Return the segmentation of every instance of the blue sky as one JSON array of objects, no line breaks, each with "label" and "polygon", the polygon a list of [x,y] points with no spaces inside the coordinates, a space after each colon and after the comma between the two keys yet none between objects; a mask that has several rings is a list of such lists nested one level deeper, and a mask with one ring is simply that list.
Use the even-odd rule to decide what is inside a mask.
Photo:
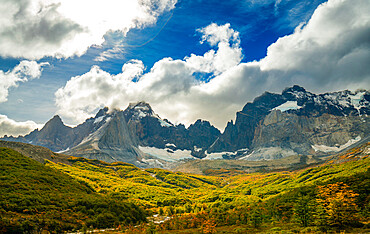
[{"label": "blue sky", "polygon": [[[167,58],[184,63],[184,58],[193,55],[203,56],[211,50],[219,51],[221,40],[214,44],[209,41],[201,42],[203,35],[214,36],[200,31],[213,23],[218,26],[229,24],[228,32],[235,32],[238,38],[232,42],[226,42],[235,53],[236,64],[219,71],[214,70],[210,71],[196,70],[191,73],[192,78],[191,83],[199,85],[200,82],[220,79],[228,74],[237,72],[241,65],[252,67],[254,61],[260,61],[267,57],[267,48],[273,44],[280,38],[291,35],[293,41],[297,26],[307,23],[319,5],[327,1],[281,0],[232,0],[228,1],[206,0],[189,0],[185,1],[163,0],[163,7],[151,6],[155,13],[145,12],[146,16],[139,19],[134,18],[123,26],[125,34],[116,30],[116,24],[104,25],[106,32],[93,34],[95,41],[77,44],[75,50],[67,53],[62,42],[83,31],[84,25],[76,15],[84,15],[83,11],[71,14],[65,13],[67,8],[55,11],[51,8],[44,14],[61,13],[59,25],[67,25],[59,28],[60,35],[50,37],[55,32],[53,27],[48,27],[44,41],[51,45],[44,49],[37,40],[38,34],[33,33],[30,41],[30,32],[17,31],[20,27],[18,21],[6,32],[0,32],[0,37],[13,30],[26,38],[12,44],[17,49],[14,53],[8,50],[9,44],[0,45],[0,69],[4,74],[9,73],[23,60],[33,60],[42,65],[42,72],[38,77],[16,82],[16,85],[8,85],[6,99],[0,102],[0,114],[15,122],[33,121],[38,124],[43,124],[55,114],[60,114],[67,123],[76,124],[87,116],[92,115],[99,108],[106,105],[123,109],[128,102],[143,98],[154,106],[161,116],[167,117],[174,122],[183,122],[188,123],[196,119],[214,115],[214,109],[222,108],[226,111],[239,110],[246,103],[265,90],[280,91],[281,87],[270,82],[268,77],[288,76],[290,81],[278,82],[281,86],[300,83],[315,91],[326,89],[330,91],[348,86],[348,76],[337,75],[324,82],[318,81],[324,74],[312,72],[309,67],[300,70],[295,68],[288,71],[279,67],[274,69],[277,73],[265,75],[261,64],[256,77],[262,76],[257,83],[249,80],[241,84],[250,87],[242,92],[250,92],[250,96],[242,94],[238,99],[228,96],[218,96],[219,93],[213,93],[203,100],[200,93],[198,99],[200,104],[196,106],[184,102],[173,104],[175,111],[161,107],[169,103],[168,98],[190,98],[179,91],[172,97],[168,94],[163,94],[166,98],[159,98],[155,96],[133,95],[95,98],[96,94],[86,92],[86,99],[91,95],[91,102],[96,102],[96,105],[80,106],[67,107],[69,101],[78,102],[67,88],[66,84],[73,77],[86,75],[86,82],[92,77],[91,69],[95,64],[111,78],[122,73],[122,66],[133,60],[141,60],[145,68],[131,81],[146,80],[160,73],[150,72],[154,64]],[[346,4],[333,0],[333,7],[325,6],[321,13],[329,18],[322,19],[318,15],[317,20],[329,20],[330,11],[338,11],[345,19],[347,13],[341,9]],[[368,70],[360,70],[358,83],[353,82],[353,88],[363,85],[368,77]],[[235,112],[213,120],[219,127],[234,115]],[[360,58],[367,60],[369,54],[367,38],[362,41],[366,48]],[[199,111],[205,105],[209,105],[213,99],[216,105],[209,110]],[[368,8],[370,3],[359,0],[359,7]],[[33,20],[35,16],[31,11],[24,15]],[[308,82],[306,77],[318,76],[317,80]],[[335,66],[325,74],[335,75]],[[272,55],[277,54],[278,45],[272,48]],[[368,20],[362,29],[363,33],[368,27]],[[301,40],[305,40],[304,32],[299,35]],[[256,72],[248,70],[245,77]],[[62,88],[58,99],[55,93]],[[82,113],[80,118],[72,118],[79,113]],[[28,2],[36,1],[42,3],[42,0],[28,0]],[[189,113],[178,114],[186,109]],[[161,87],[166,87],[167,83],[161,83]],[[271,64],[268,58],[264,64]],[[344,43],[355,38],[349,37]],[[35,51],[33,56],[32,49],[38,47]],[[176,63],[167,61],[171,66]],[[306,51],[310,56],[314,52]],[[96,83],[91,83],[91,87],[95,87]],[[257,89],[251,86],[259,84]],[[190,89],[197,89],[194,84]],[[125,101],[116,101],[120,99],[128,99]],[[216,27],[219,31],[223,27]],[[194,97],[199,93],[190,95]],[[38,26],[32,25],[37,30]],[[100,56],[105,52],[105,57]],[[238,54],[239,49],[242,54]]]}]

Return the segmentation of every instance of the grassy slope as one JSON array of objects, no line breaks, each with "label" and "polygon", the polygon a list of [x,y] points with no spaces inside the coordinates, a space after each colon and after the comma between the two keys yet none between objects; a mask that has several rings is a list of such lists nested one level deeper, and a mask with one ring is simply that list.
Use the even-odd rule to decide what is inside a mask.
[{"label": "grassy slope", "polygon": [[244,174],[227,177],[204,176],[177,172],[173,172],[161,169],[149,169],[143,170],[129,164],[123,163],[116,163],[110,164],[95,160],[89,160],[81,158],[75,158],[71,161],[73,165],[57,164],[49,162],[47,166],[60,170],[79,180],[83,181],[93,187],[95,191],[102,193],[117,193],[124,196],[137,203],[150,208],[161,206],[182,206],[186,203],[192,204],[199,203],[205,203],[209,205],[216,202],[243,204],[262,199],[266,200],[270,198],[286,192],[295,188],[312,185],[325,182],[340,177],[347,177],[367,171],[370,165],[370,158],[364,157],[365,158],[346,162],[336,163],[290,172],[258,173]]},{"label": "grassy slope", "polygon": [[0,147],[5,147],[10,148],[24,155],[37,161],[43,163],[45,159],[46,160],[55,161],[53,162],[69,163],[68,158],[71,156],[55,153],[50,150],[50,149],[43,147],[19,142],[5,141],[0,140]]},{"label": "grassy slope", "polygon": [[130,164],[124,163],[113,163],[111,164],[96,160],[90,160],[82,158],[71,158],[72,165],[50,163],[49,161],[46,165],[64,172],[70,175],[80,181],[83,181],[93,188],[97,192],[106,194],[113,193],[117,195],[126,197],[135,202],[148,208],[157,207],[157,204],[166,205],[171,205],[184,204],[194,199],[198,199],[202,194],[206,194],[210,191],[219,189],[223,183],[221,179],[214,177],[209,177],[180,173],[176,173],[161,169],[150,169],[142,170]]},{"label": "grassy slope", "polygon": [[[231,210],[237,207],[244,207],[259,201],[270,201],[290,193],[298,188],[314,186],[321,184],[330,183],[335,180],[346,181],[353,187],[358,187],[358,192],[365,193],[360,195],[367,199],[367,190],[361,191],[359,186],[360,182],[355,179],[357,175],[362,175],[369,172],[370,164],[369,152],[370,144],[368,143],[342,154],[333,156],[326,164],[296,171],[286,171],[266,173],[253,173],[249,174],[238,171],[234,173],[228,172],[221,176],[206,176],[190,174],[159,169],[141,169],[126,163],[106,163],[102,161],[71,157],[66,164],[47,161],[45,166],[21,155],[13,150],[1,148],[0,153],[1,166],[0,195],[0,211],[3,217],[57,217],[73,217],[81,222],[79,226],[89,223],[100,223],[97,216],[102,213],[114,213],[117,209],[109,206],[116,203],[123,208],[128,201],[138,204],[155,212],[159,211],[158,207],[164,207],[165,213],[173,207],[181,212],[189,211],[198,212],[207,207],[224,207]],[[127,215],[113,214],[121,219],[114,222],[127,223],[131,220],[124,220]],[[126,214],[138,213],[135,207]],[[78,227],[78,223],[72,223],[64,226]],[[104,204],[97,207],[92,204],[99,204],[102,200]]]},{"label": "grassy slope", "polygon": [[[68,175],[59,171],[49,167],[22,155],[16,151],[8,148],[0,148],[0,231],[13,232],[35,231],[41,228],[59,231],[80,228],[84,225],[92,225],[98,227],[101,214],[108,214],[118,217],[101,224],[110,226],[117,222],[128,223],[146,219],[140,209],[129,203],[122,201],[117,201],[105,196],[96,193],[86,184],[77,181]],[[128,212],[123,213],[117,209],[124,209]]]}]

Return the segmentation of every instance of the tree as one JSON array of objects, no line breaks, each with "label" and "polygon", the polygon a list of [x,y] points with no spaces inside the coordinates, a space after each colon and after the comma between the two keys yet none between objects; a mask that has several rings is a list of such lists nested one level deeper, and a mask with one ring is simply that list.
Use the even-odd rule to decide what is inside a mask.
[{"label": "tree", "polygon": [[319,215],[319,220],[325,220],[327,224],[333,226],[337,226],[341,227],[345,226],[350,225],[358,221],[358,207],[355,202],[358,195],[348,188],[350,187],[342,182],[331,184],[324,186],[319,186],[318,188],[319,190],[317,202],[319,205],[318,210],[322,209]]},{"label": "tree", "polygon": [[252,207],[252,212],[250,216],[250,220],[253,226],[253,227],[257,228],[261,225],[263,220],[262,219],[262,215],[259,208],[258,207],[254,207],[253,209]]},{"label": "tree", "polygon": [[294,216],[297,221],[304,227],[306,227],[310,225],[313,219],[314,209],[314,199],[308,195],[304,195],[300,194],[294,205]]},{"label": "tree", "polygon": [[200,228],[201,233],[207,234],[216,233],[216,224],[214,220],[212,219],[205,219],[201,227]]}]

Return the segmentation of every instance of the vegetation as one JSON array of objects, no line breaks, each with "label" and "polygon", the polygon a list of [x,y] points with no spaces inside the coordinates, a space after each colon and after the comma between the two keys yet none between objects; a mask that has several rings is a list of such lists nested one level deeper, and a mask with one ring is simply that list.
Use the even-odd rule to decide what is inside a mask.
[{"label": "vegetation", "polygon": [[[207,176],[176,172],[160,169],[141,169],[127,163],[107,163],[100,161],[74,157],[70,158],[68,164],[46,161],[45,165],[27,158],[12,150],[3,148],[0,152],[1,168],[0,201],[1,227],[6,227],[6,232],[48,229],[57,233],[63,230],[112,227],[128,233],[153,233],[157,232],[192,233],[221,233],[280,232],[286,230],[293,232],[305,231],[312,232],[351,230],[369,231],[370,195],[370,157],[356,149],[337,159],[333,158],[325,165],[290,172],[286,171],[265,173],[247,173],[240,171],[231,173],[213,172],[214,176]],[[151,223],[137,224],[145,220],[145,215]]]},{"label": "vegetation", "polygon": [[76,230],[86,227],[94,227],[98,228],[109,227],[121,224],[135,224],[141,221],[145,221],[145,216],[144,211],[137,206],[122,199],[118,199],[98,194],[86,184],[80,182],[65,174],[26,157],[11,149],[5,148],[0,148],[0,233],[4,232],[9,233],[20,233],[24,232],[29,233],[46,230],[58,233],[64,230]]}]

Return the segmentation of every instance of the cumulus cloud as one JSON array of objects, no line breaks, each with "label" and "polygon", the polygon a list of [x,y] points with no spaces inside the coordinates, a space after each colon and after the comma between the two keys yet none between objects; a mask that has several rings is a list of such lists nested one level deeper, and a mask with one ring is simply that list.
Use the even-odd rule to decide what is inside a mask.
[{"label": "cumulus cloud", "polygon": [[120,31],[124,36],[130,28],[141,27],[155,23],[158,16],[165,11],[170,10],[175,6],[177,0],[127,0],[123,1],[109,0],[102,1],[98,0],[81,0],[77,1],[71,0],[2,0],[0,6],[0,56],[7,57],[18,57],[30,59],[39,59],[46,56],[54,56],[60,58],[65,58],[77,55],[79,56],[85,53],[88,48],[93,45],[101,45],[104,41],[103,36],[109,31]]},{"label": "cumulus cloud", "polygon": [[[189,124],[199,118],[207,119],[220,128],[224,127],[227,121],[235,117],[235,111],[240,110],[243,105],[266,90],[273,91],[280,91],[289,85],[300,84],[312,91],[324,91],[351,88],[369,88],[370,70],[368,64],[370,60],[370,19],[367,14],[370,10],[370,4],[365,0],[352,1],[348,0],[331,0],[320,5],[307,23],[298,27],[295,32],[279,39],[268,48],[266,57],[259,61],[241,63],[242,54],[238,32],[234,31],[229,24],[221,25],[212,24],[198,31],[203,34],[201,41],[209,44],[213,48],[203,55],[191,55],[181,60],[175,60],[167,58],[158,61],[149,72],[143,73],[144,65],[138,61],[133,61],[123,66],[123,72],[116,75],[110,74],[95,66],[86,74],[72,78],[67,84],[56,92],[56,104],[59,108],[59,113],[70,121],[79,122],[94,114],[98,108],[106,105],[112,107],[124,108],[131,102],[144,100],[150,103],[160,115],[173,121]],[[207,82],[200,81],[196,78],[197,73],[207,73],[212,78]]]},{"label": "cumulus cloud", "polygon": [[203,55],[199,56],[193,54],[189,57],[185,58],[187,65],[197,72],[212,73],[217,75],[239,64],[242,59],[242,50],[240,47],[240,42],[239,33],[230,28],[230,24],[227,24],[220,26],[214,23],[204,28],[197,30],[204,35],[202,37],[201,43],[208,42],[212,46],[217,46],[218,48],[217,52],[212,49]]},{"label": "cumulus cloud", "polygon": [[36,128],[41,129],[43,125],[37,124],[36,123],[32,121],[18,122],[8,118],[6,115],[1,115],[0,113],[0,137],[3,137],[4,135],[13,136],[25,135],[36,129]]},{"label": "cumulus cloud", "polygon": [[34,61],[30,61],[24,60],[10,71],[5,72],[1,70],[0,71],[0,104],[1,102],[5,102],[7,101],[8,93],[9,88],[13,87],[17,87],[20,82],[26,82],[29,80],[39,78],[41,75],[42,70],[42,66],[49,64],[47,63],[38,63]]},{"label": "cumulus cloud", "polygon": [[348,85],[352,85],[360,87],[359,83],[365,83],[370,73],[370,67],[365,65],[370,61],[370,19],[368,15],[370,8],[369,2],[365,0],[354,1],[332,0],[319,6],[316,10],[307,24],[302,29],[302,26],[297,27],[294,34],[283,37],[269,47],[267,52],[267,56],[259,63],[262,70],[269,71],[276,70],[286,72],[288,77],[296,78],[300,75],[300,80],[310,86],[327,88],[332,84],[344,88]]}]

